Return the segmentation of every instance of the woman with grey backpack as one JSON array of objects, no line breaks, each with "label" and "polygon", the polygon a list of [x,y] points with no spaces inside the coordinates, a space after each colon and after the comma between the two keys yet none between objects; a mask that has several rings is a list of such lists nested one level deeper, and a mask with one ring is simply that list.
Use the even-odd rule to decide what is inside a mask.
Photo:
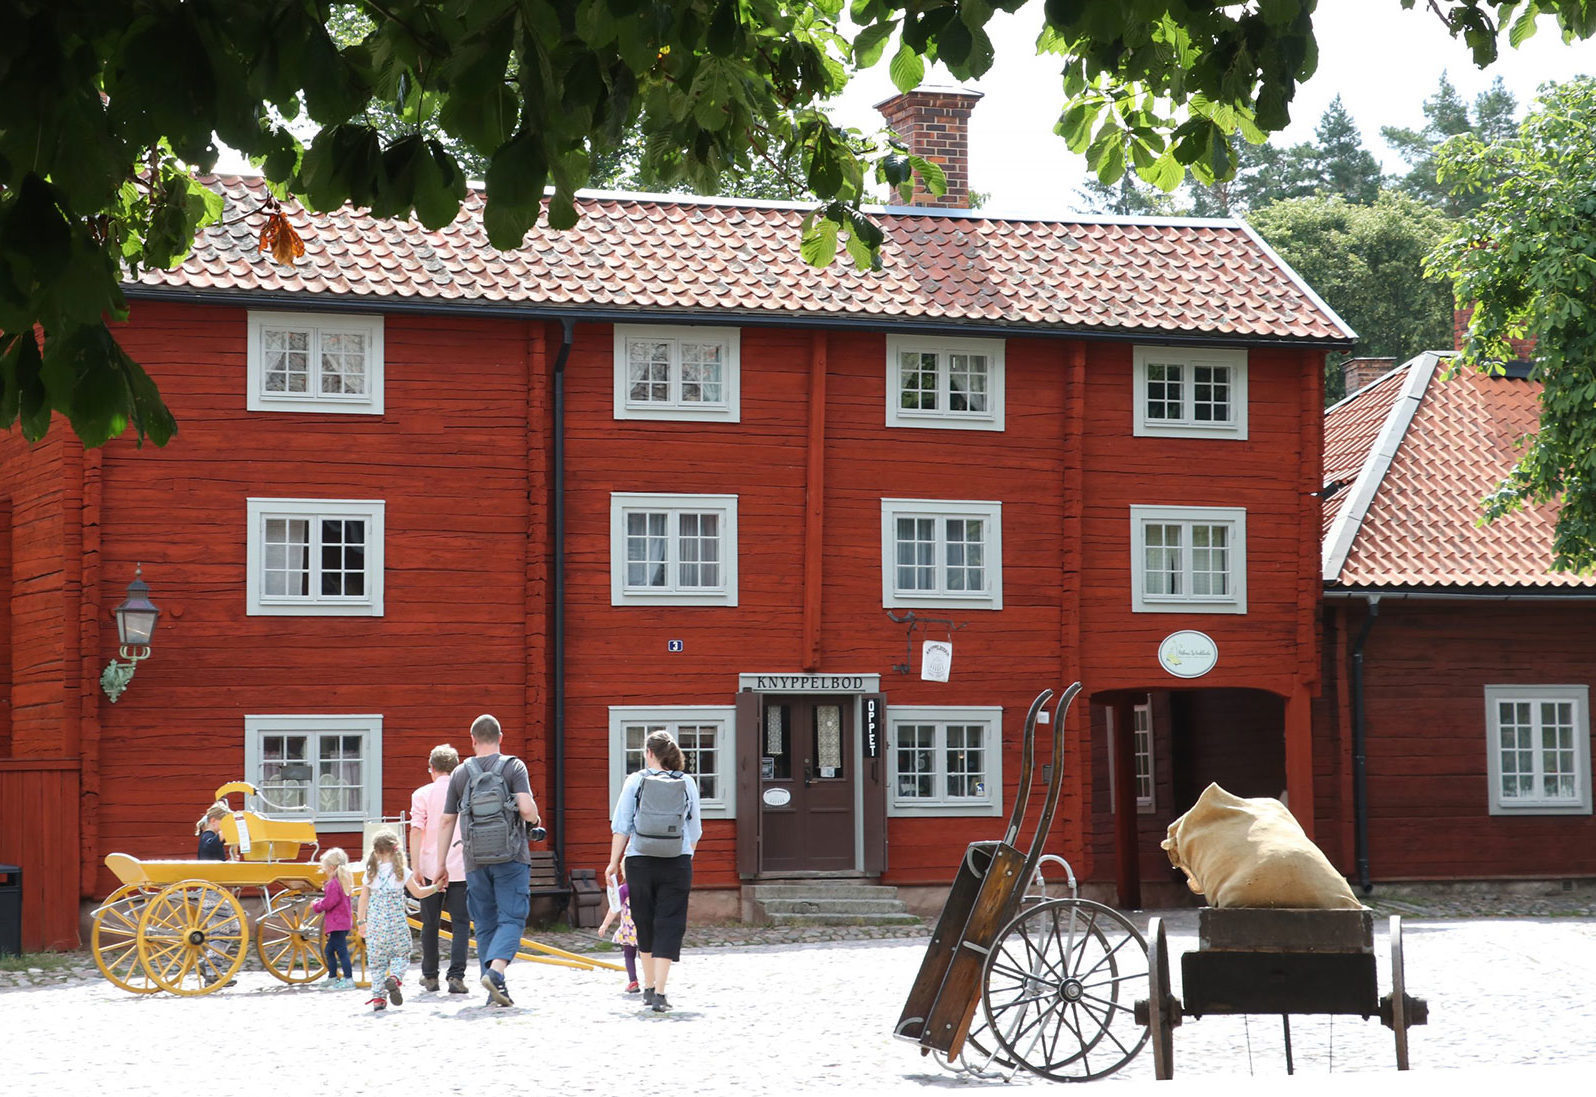
[{"label": "woman with grey backpack", "polygon": [[698,786],[685,771],[682,752],[668,731],[658,730],[649,735],[644,743],[643,768],[627,776],[612,816],[612,851],[605,878],[627,881],[643,976],[643,1005],[661,1014],[671,1008],[664,992],[670,967],[680,956],[692,879],[692,855],[702,833]]}]

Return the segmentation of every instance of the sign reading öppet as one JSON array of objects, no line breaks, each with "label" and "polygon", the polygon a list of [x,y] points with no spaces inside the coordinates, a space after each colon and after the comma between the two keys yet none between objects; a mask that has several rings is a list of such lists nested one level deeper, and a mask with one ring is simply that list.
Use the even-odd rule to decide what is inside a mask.
[{"label": "sign reading \u00f6ppet", "polygon": [[1194,678],[1203,676],[1213,669],[1217,662],[1218,650],[1214,641],[1204,633],[1192,630],[1182,630],[1169,635],[1159,644],[1158,657],[1160,665],[1171,674],[1183,678]]}]

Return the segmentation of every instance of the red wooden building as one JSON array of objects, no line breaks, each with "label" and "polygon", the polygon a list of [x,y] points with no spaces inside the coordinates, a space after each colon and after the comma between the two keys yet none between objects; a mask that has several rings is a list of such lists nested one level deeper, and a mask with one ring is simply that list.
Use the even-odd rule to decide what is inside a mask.
[{"label": "red wooden building", "polygon": [[[128,286],[135,310],[119,336],[159,382],[182,427],[163,450],[117,442],[86,454],[60,424],[40,447],[0,438],[0,607],[10,618],[0,662],[0,861],[17,856],[54,900],[107,892],[103,854],[183,855],[211,788],[239,776],[314,805],[325,842],[350,841],[359,821],[403,809],[435,742],[462,743],[476,713],[496,712],[531,772],[568,868],[603,862],[610,804],[649,727],[671,727],[701,779],[707,823],[695,880],[700,914],[734,915],[741,884],[778,875],[838,874],[895,883],[926,902],[945,888],[967,841],[996,835],[1018,779],[1018,724],[1037,689],[1083,679],[1090,700],[1069,717],[1064,803],[1054,842],[1085,881],[1135,903],[1139,881],[1166,882],[1161,827],[1209,780],[1289,798],[1309,829],[1339,822],[1315,792],[1309,701],[1317,693],[1322,358],[1351,334],[1246,226],[1231,221],[993,219],[961,210],[891,209],[883,272],[807,268],[797,253],[801,205],[600,194],[581,199],[582,225],[502,255],[486,246],[478,199],[439,233],[354,213],[293,214],[308,254],[290,269],[255,252],[258,182],[227,178],[228,224],[207,230],[185,264]],[[96,681],[115,644],[110,612],[139,563],[164,616],[151,655],[115,706]],[[954,621],[951,680],[921,680],[920,641],[887,613]],[[55,840],[54,852],[7,847],[19,819]],[[67,940],[30,891],[32,940]],[[1110,723],[1128,732],[1119,741],[1119,811],[1110,794]],[[873,757],[864,723],[873,698],[880,718]]]},{"label": "red wooden building", "polygon": [[1332,489],[1324,514],[1325,682],[1318,736],[1338,757],[1329,795],[1339,825],[1322,839],[1355,882],[1576,877],[1596,875],[1596,821],[1592,815],[1589,697],[1596,675],[1596,578],[1550,571],[1554,508],[1529,508],[1484,526],[1476,526],[1481,504],[1518,458],[1518,440],[1538,427],[1540,389],[1523,363],[1509,363],[1504,377],[1464,371],[1448,379],[1446,355],[1428,352],[1389,372],[1327,411],[1325,476]]}]

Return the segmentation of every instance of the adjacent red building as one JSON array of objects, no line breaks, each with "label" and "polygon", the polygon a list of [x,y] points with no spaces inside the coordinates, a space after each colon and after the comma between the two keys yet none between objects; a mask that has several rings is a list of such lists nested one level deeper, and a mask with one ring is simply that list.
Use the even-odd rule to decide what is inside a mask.
[{"label": "adjacent red building", "polygon": [[1481,503],[1518,459],[1520,439],[1538,429],[1540,389],[1523,362],[1510,363],[1501,377],[1463,371],[1449,378],[1446,355],[1431,352],[1393,369],[1327,412],[1325,477],[1333,489],[1324,513],[1325,687],[1319,722],[1322,745],[1338,759],[1328,793],[1338,825],[1322,837],[1352,879],[1363,884],[1402,880],[1588,877],[1596,872],[1596,825],[1592,813],[1589,699],[1596,672],[1596,577],[1550,571],[1555,507],[1532,507],[1480,526]]},{"label": "adjacent red building", "polygon": [[[1141,880],[1165,882],[1161,828],[1210,779],[1242,792],[1283,792],[1309,829],[1336,830],[1336,803],[1316,794],[1310,707],[1323,667],[1317,621],[1322,362],[1352,334],[1246,226],[1232,221],[990,219],[972,211],[888,210],[884,270],[810,269],[797,254],[801,205],[620,195],[581,198],[582,224],[503,255],[486,246],[479,198],[439,233],[350,211],[292,214],[308,253],[291,269],[256,253],[258,181],[222,178],[229,223],[207,230],[185,264],[128,286],[134,314],[118,335],[157,380],[182,426],[170,446],[83,451],[60,423],[40,447],[0,438],[0,713],[0,858],[27,861],[33,943],[68,942],[67,905],[109,891],[104,854],[183,855],[212,788],[240,776],[314,809],[325,843],[356,842],[360,822],[401,811],[435,742],[463,743],[472,717],[494,711],[525,758],[567,867],[602,864],[610,805],[649,728],[670,727],[700,778],[707,821],[695,881],[700,913],[731,915],[748,881],[822,874],[884,880],[930,902],[950,880],[966,842],[997,835],[1018,781],[1020,721],[1037,690],[1082,679],[1088,697],[1067,723],[1066,792],[1053,843],[1086,882],[1135,904]],[[115,706],[96,681],[116,642],[110,614],[138,564],[164,614],[151,655]],[[949,681],[922,680],[921,641],[952,639]],[[18,827],[52,836],[50,849],[13,848]],[[916,630],[892,620],[909,612],[953,624]]]}]

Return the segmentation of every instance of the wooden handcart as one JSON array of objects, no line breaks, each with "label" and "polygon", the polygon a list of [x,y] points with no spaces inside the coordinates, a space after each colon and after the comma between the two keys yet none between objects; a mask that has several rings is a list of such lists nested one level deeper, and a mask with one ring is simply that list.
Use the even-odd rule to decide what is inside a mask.
[{"label": "wooden handcart", "polygon": [[[263,969],[287,984],[307,984],[324,976],[322,915],[310,909],[325,885],[325,873],[314,857],[319,850],[313,822],[275,818],[246,808],[221,819],[223,841],[239,850],[240,861],[142,860],[123,853],[110,853],[104,861],[121,883],[93,913],[91,947],[98,970],[114,985],[139,995],[162,991],[187,996],[207,995],[227,985],[243,966],[252,941]],[[573,968],[622,970],[617,964],[563,951],[523,937],[518,959]],[[249,801],[265,802],[253,785],[236,781],[216,790],[216,801],[241,793]],[[352,933],[349,948],[364,987],[364,940]],[[261,913],[253,919],[246,915],[240,893],[247,890],[260,895]],[[358,885],[362,866],[350,865]],[[309,860],[297,860],[308,849]]]},{"label": "wooden handcart", "polygon": [[1025,905],[1026,893],[1041,860],[1061,792],[1064,731],[1068,709],[1082,688],[1078,682],[1066,689],[1053,715],[1053,752],[1047,795],[1027,854],[1018,849],[1034,775],[1036,726],[1054,692],[1046,689],[1035,698],[1025,718],[1021,774],[1009,823],[1002,839],[969,845],[894,1032],[955,1068],[969,1061],[966,1044],[979,1053],[981,1062],[1001,1070],[1020,1066],[1055,1080],[1079,1081],[1111,1073],[1133,1057],[1147,1040],[1146,1028],[1135,1023],[1131,996],[1147,979],[1147,947],[1138,929],[1114,909],[1072,896]]},{"label": "wooden handcart", "polygon": [[1149,1028],[1157,1079],[1173,1078],[1173,1031],[1184,1019],[1221,1014],[1281,1014],[1288,1073],[1293,1071],[1290,1015],[1334,1015],[1377,1016],[1394,1032],[1397,1068],[1409,1069],[1407,1028],[1428,1023],[1428,1003],[1406,993],[1401,918],[1389,919],[1392,991],[1383,997],[1378,994],[1372,912],[1366,908],[1353,910],[1227,909],[1204,908],[1199,911],[1199,949],[1182,955],[1182,1000],[1172,995],[1166,931],[1159,917],[1149,921],[1149,998],[1136,1002],[1137,1019]]}]

